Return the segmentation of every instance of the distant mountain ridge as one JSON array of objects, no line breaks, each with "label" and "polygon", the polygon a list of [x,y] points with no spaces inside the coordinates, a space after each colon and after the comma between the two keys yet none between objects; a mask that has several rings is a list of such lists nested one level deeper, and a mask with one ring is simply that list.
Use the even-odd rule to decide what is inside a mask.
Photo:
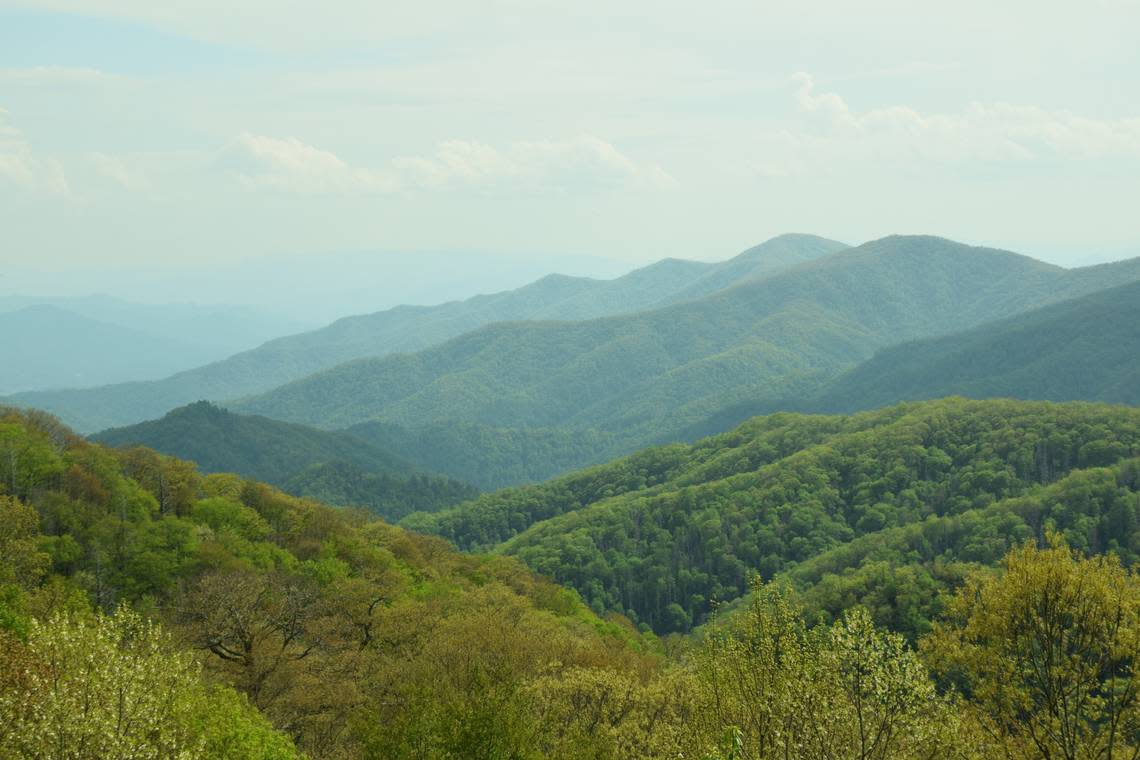
[{"label": "distant mountain ridge", "polygon": [[[695,271],[710,289],[724,276],[740,282],[703,298],[684,300],[682,289],[666,288],[679,303],[606,318],[573,322],[522,321],[491,324],[425,351],[350,362],[230,406],[236,411],[304,423],[302,438],[319,433],[311,427],[338,429],[417,465],[487,489],[536,481],[616,457],[646,445],[689,440],[728,429],[751,416],[780,410],[823,411],[856,409],[952,393],[1074,400],[1129,401],[1129,396],[1098,393],[1094,383],[1070,384],[1041,397],[1023,371],[1020,382],[975,390],[962,384],[923,383],[920,374],[905,389],[907,358],[915,346],[932,345],[910,368],[937,367],[943,349],[956,358],[926,377],[948,381],[958,369],[983,366],[952,347],[956,329],[984,338],[1003,333],[1005,323],[1037,324],[1037,312],[1061,315],[1038,329],[1030,350],[1000,349],[1003,362],[1055,356],[1044,375],[1048,380],[1100,368],[1097,383],[1110,381],[1108,368],[1120,366],[1117,387],[1127,390],[1140,346],[1127,329],[1137,305],[1126,285],[1113,297],[1112,283],[1140,279],[1140,259],[1070,271],[1006,251],[971,247],[929,236],[895,236],[822,256],[807,251],[805,263],[768,276],[746,277],[775,245],[791,245],[792,253],[777,259],[787,263],[803,241],[788,235],[714,267],[670,259],[605,284],[552,275],[510,296],[538,313],[564,312],[588,296],[593,307],[636,281],[691,280]],[[895,362],[860,387],[835,391],[887,355]],[[346,469],[309,472],[308,483],[352,485]],[[1099,305],[1092,320],[1066,311],[1082,300]],[[1069,344],[1101,347],[1073,363]],[[1040,307],[1074,295],[1078,299]],[[1080,330],[1100,333],[1086,340]]]},{"label": "distant mountain ridge", "polygon": [[811,395],[831,379],[889,345],[963,329],[1113,285],[1124,279],[1140,279],[1140,260],[1078,270],[1067,270],[1007,251],[971,247],[929,236],[894,236],[828,255],[771,276],[724,289],[704,298],[649,311],[571,323],[501,323],[482,328],[423,352],[350,362],[234,404],[233,409],[327,428],[346,427],[369,419],[413,426],[457,421],[505,427],[596,428],[621,434],[634,449],[746,398]]},{"label": "distant mountain ridge", "polygon": [[763,276],[845,248],[844,244],[809,235],[785,235],[761,244],[726,262],[713,263],[667,260],[636,270],[611,281],[553,275],[518,289],[434,306],[403,306],[368,315],[344,318],[318,330],[273,340],[255,349],[154,382],[135,382],[85,390],[19,394],[6,400],[10,403],[46,409],[85,433],[151,419],[197,399],[227,400],[257,393],[353,359],[420,350],[494,322],[543,319],[580,319],[637,311],[704,295],[732,282]]},{"label": "distant mountain ridge", "polygon": [[[785,410],[817,413],[877,408],[898,402],[957,395],[979,398],[1008,397],[1024,399],[1102,401],[1140,405],[1140,285],[1139,281],[984,324],[966,332],[889,347],[835,380],[814,397],[740,404],[668,438],[687,441],[728,429],[753,415]],[[620,433],[595,429],[555,428],[505,428],[470,422],[449,421],[410,427],[375,421],[357,424],[344,431],[385,451],[399,451],[401,456],[424,470],[439,472],[486,489],[541,481],[560,473],[591,465],[625,452]],[[304,474],[307,483],[332,481],[351,482],[344,469],[326,468]]]},{"label": "distant mountain ridge", "polygon": [[32,306],[53,306],[101,322],[138,330],[182,344],[193,345],[208,351],[213,360],[254,347],[274,338],[312,327],[307,321],[274,315],[251,306],[222,304],[202,304],[190,302],[162,303],[141,303],[103,294],[81,296],[52,296],[0,295],[0,315]]},{"label": "distant mountain ridge", "polygon": [[4,354],[0,367],[0,393],[73,386],[92,386],[134,378],[159,377],[217,356],[212,349],[187,341],[179,341],[145,330],[146,325],[130,327],[94,319],[54,305],[36,304],[0,314],[0,341]]}]

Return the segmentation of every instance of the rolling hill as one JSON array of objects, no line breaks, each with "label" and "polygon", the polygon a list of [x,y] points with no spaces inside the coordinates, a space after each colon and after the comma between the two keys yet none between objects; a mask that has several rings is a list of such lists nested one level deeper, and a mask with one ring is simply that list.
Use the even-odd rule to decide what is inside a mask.
[{"label": "rolling hill", "polygon": [[659,670],[654,638],[639,635],[626,621],[599,619],[574,595],[507,558],[462,556],[440,541],[230,475],[200,476],[191,465],[144,449],[117,452],[83,440],[46,415],[0,408],[0,450],[5,466],[0,492],[0,757],[173,758],[268,760],[369,757],[423,757],[422,745],[456,747],[443,757],[497,757],[508,730],[529,742],[523,758],[600,756],[577,752],[591,737],[552,728],[540,742],[532,728],[550,722],[550,702],[518,701],[518,692],[564,677],[570,687],[585,675],[633,681]]},{"label": "rolling hill", "polygon": [[642,310],[706,294],[731,283],[763,276],[845,248],[843,244],[808,235],[786,235],[757,246],[726,262],[712,263],[666,260],[610,281],[552,275],[516,290],[433,306],[402,306],[373,314],[345,318],[318,330],[282,338],[206,366],[188,370],[158,381],[126,383],[90,389],[20,394],[6,400],[10,404],[46,409],[81,431],[88,432],[154,418],[197,399],[225,400],[255,394],[352,359],[420,350],[491,323],[508,320],[581,319]]},{"label": "rolling hill", "polygon": [[345,433],[324,431],[262,417],[237,415],[202,401],[172,411],[160,419],[127,427],[107,430],[92,437],[94,441],[117,448],[143,446],[168,455],[194,461],[204,473],[229,472],[267,482],[299,496],[311,496],[336,505],[364,507],[389,520],[395,520],[412,511],[438,509],[477,495],[478,489],[456,480],[432,474],[381,448]]},{"label": "rolling hill", "polygon": [[835,381],[811,404],[814,409],[842,411],[873,408],[898,401],[959,395],[977,398],[994,397],[1053,400],[1085,400],[1140,405],[1140,280],[945,337],[912,342],[886,349]]},{"label": "rolling hill", "polygon": [[689,445],[677,444],[643,450],[634,455],[536,485],[499,491],[435,514],[408,516],[402,526],[443,536],[468,550],[490,550],[516,556],[538,572],[577,589],[596,611],[618,610],[660,632],[686,630],[705,621],[718,604],[743,596],[754,571],[767,579],[784,574],[811,590],[811,602],[824,614],[864,602],[889,618],[879,622],[919,634],[937,609],[937,590],[958,584],[972,563],[993,564],[1014,544],[1042,533],[1049,524],[1065,531],[1074,546],[1091,552],[1118,551],[1126,558],[1140,557],[1140,523],[1136,516],[1140,461],[1111,472],[1140,454],[1140,409],[1083,403],[973,401],[959,398],[905,404],[846,417],[782,413],[753,419],[731,431]]},{"label": "rolling hill", "polygon": [[1070,271],[1005,251],[969,247],[939,238],[895,236],[847,249],[770,276],[724,289],[700,299],[645,312],[570,323],[548,322],[502,323],[482,328],[425,351],[350,362],[234,404],[236,410],[328,428],[347,427],[370,419],[410,426],[460,422],[507,428],[595,429],[618,437],[627,450],[677,435],[697,422],[748,399],[810,397],[829,381],[889,345],[963,329],[1140,277],[1140,260]]}]

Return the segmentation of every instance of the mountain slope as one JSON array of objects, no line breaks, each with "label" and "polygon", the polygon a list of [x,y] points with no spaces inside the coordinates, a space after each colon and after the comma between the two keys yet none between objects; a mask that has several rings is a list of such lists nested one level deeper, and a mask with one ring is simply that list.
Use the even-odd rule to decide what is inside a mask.
[{"label": "mountain slope", "polygon": [[429,471],[441,473],[484,489],[492,489],[544,480],[566,471],[595,463],[616,449],[616,435],[591,429],[579,430],[551,428],[503,428],[473,423],[451,422],[411,427],[379,422],[365,422],[344,431],[388,451],[399,451],[401,456]]},{"label": "mountain slope", "polygon": [[691,300],[746,281],[774,274],[850,247],[825,239],[803,234],[785,234],[749,249],[716,267],[706,271],[693,283],[676,294],[672,301]]},{"label": "mountain slope", "polygon": [[[745,594],[752,571],[769,579],[831,552],[831,567],[816,565],[812,581],[862,562],[845,556],[842,548],[863,540],[860,551],[873,550],[878,533],[970,512],[977,521],[959,525],[955,561],[996,561],[1011,543],[1043,532],[1048,511],[1079,545],[1091,551],[1140,551],[1135,494],[1073,486],[1059,506],[1024,499],[1007,502],[997,524],[978,513],[1003,500],[1032,495],[1076,469],[1108,467],[1140,454],[1140,409],[1089,404],[950,399],[901,405],[848,417],[780,414],[756,418],[734,430],[696,443],[647,449],[629,457],[538,485],[500,491],[436,514],[409,516],[403,526],[444,536],[464,548],[492,549],[519,557],[536,571],[576,588],[595,609],[616,609],[661,631],[682,630],[705,619],[718,601],[728,601]],[[924,551],[937,555],[947,538],[931,528]],[[926,604],[936,595],[931,588],[914,590]],[[832,578],[830,589],[844,581]]]},{"label": "mountain slope", "polygon": [[337,505],[363,506],[392,521],[411,511],[438,509],[477,495],[477,489],[450,478],[433,475],[376,446],[345,433],[329,432],[261,417],[236,415],[202,401],[171,411],[161,419],[101,432],[91,439],[113,447],[144,446],[174,457],[195,461],[204,473],[229,472],[271,483],[296,495],[312,496]]},{"label": "mountain slope", "polygon": [[984,325],[963,333],[890,347],[835,381],[811,405],[818,409],[843,410],[871,408],[901,400],[913,400],[951,395],[1057,400],[1078,399],[1140,405],[1140,281]]},{"label": "mountain slope", "polygon": [[[742,254],[744,261],[731,260],[714,264],[669,260],[639,269],[617,279],[605,281],[553,275],[516,290],[433,306],[402,306],[373,314],[344,318],[322,329],[273,340],[255,349],[154,382],[125,384],[87,390],[21,394],[8,400],[14,404],[47,409],[80,430],[89,432],[158,417],[171,409],[198,399],[224,400],[254,394],[352,359],[420,350],[496,321],[536,319],[581,319],[640,310],[675,301],[684,293],[686,298],[703,295],[739,278],[774,271],[845,248],[843,244],[803,234],[777,238]],[[727,274],[700,282],[722,270]]]},{"label": "mountain slope", "polygon": [[[0,757],[269,759],[381,757],[424,758],[423,746],[450,748],[431,757],[501,757],[504,744],[518,758],[623,756],[617,741],[600,753],[578,753],[590,738],[584,731],[566,735],[566,720],[551,718],[554,701],[517,698],[555,680],[569,691],[586,676],[635,683],[659,670],[652,637],[639,636],[626,621],[603,621],[587,610],[576,595],[532,574],[514,559],[460,555],[445,543],[229,475],[200,476],[190,465],[145,449],[113,451],[79,438],[42,413],[0,409],[0,450],[5,466],[0,495]],[[167,709],[182,695],[173,687],[182,672],[209,682],[190,708]],[[111,617],[136,621],[91,647],[90,624],[105,625]],[[288,739],[272,743],[249,714],[266,716]],[[26,647],[46,631],[60,631],[36,658]],[[185,728],[185,741],[171,741],[173,719]],[[209,751],[193,742],[205,734],[213,740]],[[146,668],[132,667],[141,651],[149,660]],[[677,757],[681,748],[651,756]],[[156,637],[159,624],[170,636]]]},{"label": "mountain slope", "polygon": [[526,319],[580,320],[613,314],[628,313],[699,298],[731,286],[780,272],[848,248],[845,244],[811,235],[799,234],[785,234],[755,246],[726,261],[710,263],[673,259],[666,259],[610,281],[598,282],[592,287],[537,310]]},{"label": "mountain slope", "polygon": [[216,356],[212,349],[189,342],[176,341],[139,329],[100,321],[51,305],[34,305],[0,314],[0,343],[4,348],[4,360],[0,364],[0,392],[75,386],[90,386],[133,379],[158,377]]},{"label": "mountain slope", "polygon": [[1096,271],[1066,270],[1008,252],[970,247],[930,237],[891,237],[839,252],[775,275],[722,290],[704,298],[647,312],[572,323],[507,323],[488,326],[423,352],[350,362],[236,404],[238,410],[325,427],[342,427],[373,419],[410,426],[457,421],[518,428],[595,428],[620,435],[630,449],[667,436],[745,399],[803,396],[887,345],[972,326],[1115,283],[1124,275],[1140,278],[1140,260]]}]

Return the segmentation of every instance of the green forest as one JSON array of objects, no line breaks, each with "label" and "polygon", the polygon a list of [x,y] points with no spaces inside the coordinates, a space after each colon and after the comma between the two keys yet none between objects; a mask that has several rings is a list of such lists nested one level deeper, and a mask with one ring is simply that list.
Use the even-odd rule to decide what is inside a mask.
[{"label": "green forest", "polygon": [[[684,632],[703,623],[718,606],[744,594],[751,574],[808,578],[820,586],[808,596],[831,614],[871,594],[878,621],[911,636],[928,628],[937,592],[960,579],[971,563],[992,564],[1012,546],[1053,526],[1065,530],[1077,547],[1093,552],[1116,551],[1130,563],[1138,546],[1135,469],[1125,461],[1140,454],[1140,409],[1090,404],[950,399],[906,404],[847,417],[782,413],[754,419],[733,430],[695,443],[659,447],[538,485],[493,492],[457,508],[406,517],[403,526],[444,536],[462,548],[513,554],[538,572],[575,588],[596,612],[617,611],[656,633]],[[1085,496],[1078,502],[1058,502],[1054,494],[1068,490]]]},{"label": "green forest", "polygon": [[384,449],[350,433],[325,431],[253,415],[236,415],[203,400],[171,411],[160,419],[122,428],[110,429],[91,437],[94,441],[121,448],[144,446],[159,452],[195,462],[203,473],[233,473],[274,485],[294,495],[313,497],[335,506],[363,507],[378,516],[393,522],[413,511],[435,511],[476,496],[479,489],[455,478],[439,475],[390,452],[414,450],[399,441],[386,441]]},{"label": "green forest", "polygon": [[421,531],[429,518],[463,546],[495,551],[462,555],[444,541],[230,474],[201,474],[193,464],[141,448],[112,449],[84,440],[44,413],[7,410],[0,422],[0,757],[388,758],[862,758],[1117,757],[1140,751],[1140,682],[1131,675],[1140,651],[1140,580],[1129,569],[1140,551],[1140,412],[1118,406],[948,399],[847,417],[774,414],[699,443],[654,449],[546,484],[481,496],[466,509],[406,519]]},{"label": "green forest", "polygon": [[898,401],[964,395],[976,398],[1009,397],[1064,401],[1074,399],[1140,405],[1140,352],[1135,351],[1140,337],[1140,282],[1132,282],[959,333],[890,347],[827,386],[808,406],[816,410],[849,410],[871,408]]}]

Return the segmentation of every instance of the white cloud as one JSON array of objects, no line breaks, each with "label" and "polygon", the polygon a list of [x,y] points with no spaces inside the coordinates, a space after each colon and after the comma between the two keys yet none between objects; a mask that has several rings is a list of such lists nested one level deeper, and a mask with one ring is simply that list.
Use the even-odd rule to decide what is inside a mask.
[{"label": "white cloud", "polygon": [[599,190],[611,188],[670,188],[677,183],[657,164],[638,164],[606,141],[587,134],[564,141],[551,140],[514,142],[503,149],[470,140],[444,140],[431,155],[397,157],[382,168],[355,167],[333,153],[307,144],[293,137],[281,138],[243,134],[220,153],[219,165],[233,173],[244,186],[304,194],[363,194],[432,189],[481,189],[511,187],[533,190]]},{"label": "white cloud", "polygon": [[793,77],[798,118],[796,129],[770,132],[763,137],[774,159],[763,162],[762,171],[779,176],[851,161],[902,162],[915,167],[924,163],[1024,163],[1047,160],[1077,161],[1140,158],[1140,118],[1099,120],[1033,106],[974,103],[958,113],[925,113],[907,106],[891,106],[860,111],[852,108],[842,96],[833,92],[819,91],[811,75],[800,73]]},{"label": "white cloud", "polygon": [[387,192],[397,189],[394,178],[385,173],[352,167],[333,153],[310,146],[293,137],[280,138],[247,134],[241,135],[223,150],[217,164],[233,173],[243,185],[251,189],[264,188],[301,194],[325,194]]},{"label": "white cloud", "polygon": [[97,152],[89,155],[88,160],[92,168],[102,177],[109,179],[115,184],[123,189],[130,191],[138,191],[149,190],[152,186],[150,179],[144,170],[126,157]]},{"label": "white cloud", "polygon": [[669,188],[677,182],[657,164],[639,165],[608,142],[589,135],[582,135],[572,139],[561,141],[548,140],[516,142],[501,150],[486,144],[464,140],[450,140],[441,144],[433,155],[426,157],[403,157],[393,161],[393,166],[407,184],[422,187],[446,187],[497,184],[517,184],[532,188],[544,187],[560,189],[622,187]]},{"label": "white cloud", "polygon": [[36,156],[22,133],[8,122],[6,110],[0,108],[0,186],[7,184],[14,186],[17,190],[56,195],[67,195],[71,191],[62,167],[57,161]]}]

